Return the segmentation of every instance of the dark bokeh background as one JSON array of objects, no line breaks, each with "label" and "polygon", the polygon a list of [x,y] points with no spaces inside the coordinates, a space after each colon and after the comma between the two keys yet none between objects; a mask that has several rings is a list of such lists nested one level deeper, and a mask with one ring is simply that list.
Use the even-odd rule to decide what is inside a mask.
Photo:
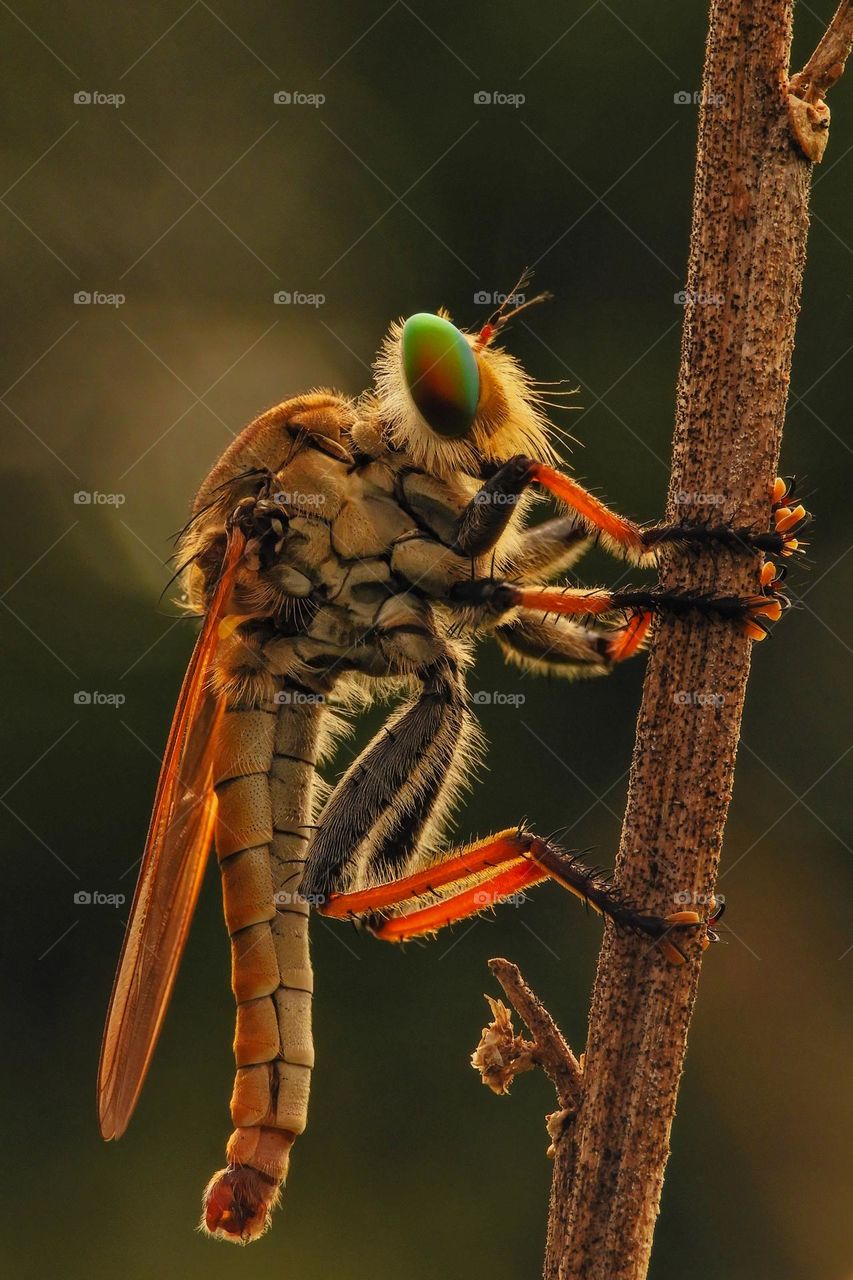
[{"label": "dark bokeh background", "polygon": [[[665,492],[690,208],[697,108],[674,100],[699,88],[705,5],[516,4],[378,3],[72,5],[37,2],[0,10],[6,53],[3,233],[6,339],[3,350],[4,762],[6,1101],[3,1128],[5,1253],[16,1277],[391,1277],[512,1280],[539,1273],[550,1171],[542,1117],[554,1101],[542,1077],[522,1078],[507,1101],[488,1095],[466,1063],[484,1019],[489,955],[515,958],[580,1047],[600,928],[550,888],[518,910],[402,952],[315,921],[317,1067],[309,1132],[298,1142],[285,1204],[268,1238],[242,1253],[193,1235],[202,1185],[221,1160],[232,1074],[228,952],[215,878],[210,877],[152,1074],[127,1138],[107,1148],[97,1134],[93,1095],[99,1036],[127,909],[74,903],[77,891],[130,895],[164,737],[193,633],[158,596],[170,576],[165,562],[196,485],[236,429],[267,405],[314,384],[362,390],[376,346],[392,317],[446,304],[464,325],[485,316],[474,294],[508,289],[525,263],[558,298],[515,327],[510,344],[538,378],[568,378],[584,411],[562,417],[577,439],[572,464],[619,507],[645,520],[660,512]],[[652,1266],[656,1278],[850,1277],[850,816],[850,405],[853,157],[853,89],[845,81],[833,100],[833,139],[815,185],[813,233],[784,450],[784,470],[803,474],[817,520],[810,568],[793,572],[799,608],[756,655],[721,885],[730,905],[728,944],[707,959]],[[643,665],[586,686],[523,680],[484,652],[475,687],[525,695],[523,707],[484,706],[491,770],[459,816],[461,837],[530,817],[544,831],[572,823],[569,839],[609,863],[616,847]],[[797,58],[809,53],[831,4],[799,5]],[[325,295],[322,306],[274,304],[276,290]],[[77,690],[123,695],[124,705],[75,705]],[[74,304],[77,291],[125,295],[122,306]],[[280,90],[326,96],[323,105],[273,102]],[[623,570],[600,556],[584,570],[588,582]],[[481,92],[525,95],[523,105],[474,103]],[[120,106],[73,101],[78,92],[126,95]],[[74,504],[76,491],[122,496],[122,504]]]}]

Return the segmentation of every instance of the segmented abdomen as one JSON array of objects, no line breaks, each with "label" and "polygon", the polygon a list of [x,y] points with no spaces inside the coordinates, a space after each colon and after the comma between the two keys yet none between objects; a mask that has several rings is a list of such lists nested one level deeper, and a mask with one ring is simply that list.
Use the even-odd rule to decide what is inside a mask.
[{"label": "segmented abdomen", "polygon": [[283,690],[281,703],[252,709],[232,704],[226,708],[217,743],[216,786],[219,804],[215,839],[222,877],[225,916],[232,944],[232,985],[238,1007],[234,1047],[237,1069],[231,1105],[234,1130],[227,1151],[230,1166],[248,1165],[277,1182],[284,1181],[293,1138],[306,1127],[311,1071],[314,1059],[311,1029],[312,973],[309,950],[307,904],[298,898],[312,818],[320,708],[295,690]]}]

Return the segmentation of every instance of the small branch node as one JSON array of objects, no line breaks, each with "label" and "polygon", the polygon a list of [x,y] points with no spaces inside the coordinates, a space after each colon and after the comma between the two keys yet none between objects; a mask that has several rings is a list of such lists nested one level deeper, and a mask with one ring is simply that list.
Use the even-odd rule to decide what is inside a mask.
[{"label": "small branch node", "polygon": [[546,1128],[551,1141],[546,1153],[548,1158],[555,1159],[557,1147],[570,1128],[576,1114],[574,1109],[569,1108],[556,1111],[546,1116]]},{"label": "small branch node", "polygon": [[789,83],[788,102],[789,119],[793,135],[802,152],[812,163],[820,163],[827,145],[830,120],[830,111],[824,100],[826,94],[842,75],[853,44],[853,11],[850,0],[842,0],[827,30],[803,70],[792,77]]},{"label": "small branch node", "polygon": [[566,1042],[554,1020],[524,980],[517,966],[505,959],[496,958],[489,961],[489,968],[502,987],[508,999],[530,1032],[532,1039],[528,1041],[515,1034],[509,1011],[502,1002],[486,996],[495,1020],[485,1028],[479,1045],[472,1058],[472,1065],[479,1071],[485,1084],[497,1093],[506,1093],[514,1076],[530,1069],[535,1065],[540,1065],[554,1084],[561,1110],[574,1114],[579,1106],[582,1088],[582,1069],[580,1063]]},{"label": "small branch node", "polygon": [[821,162],[828,142],[831,111],[825,102],[811,103],[790,92],[787,97],[789,122],[794,139],[806,158],[816,164]]}]

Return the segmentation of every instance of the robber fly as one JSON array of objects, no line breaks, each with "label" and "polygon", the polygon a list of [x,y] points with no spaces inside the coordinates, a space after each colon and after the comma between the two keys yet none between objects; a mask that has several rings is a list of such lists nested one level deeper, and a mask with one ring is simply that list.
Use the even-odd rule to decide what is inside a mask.
[{"label": "robber fly", "polygon": [[[621,929],[648,936],[675,963],[685,958],[677,939],[691,929],[706,943],[713,924],[688,911],[664,917],[638,910],[600,873],[524,827],[508,829],[452,853],[444,850],[443,831],[482,747],[464,682],[477,640],[490,636],[508,661],[529,671],[571,676],[604,674],[642,649],[655,614],[704,609],[760,638],[782,610],[781,575],[765,560],[752,596],[716,598],[656,590],[611,591],[555,585],[594,539],[630,562],[650,565],[662,540],[716,541],[782,556],[799,549],[795,533],[805,514],[780,481],[772,494],[773,530],[639,525],[615,513],[559,468],[540,388],[495,340],[513,312],[503,307],[479,333],[459,330],[445,313],[416,315],[392,327],[377,358],[373,387],[357,400],[323,389],[289,399],[260,416],[234,440],[201,486],[180,543],[187,602],[204,620],[182,687],[162,765],[144,858],[110,1004],[99,1070],[99,1122],[105,1139],[122,1136],[136,1104],[168,1003],[212,841],[220,864],[237,1012],[236,1064],[226,1165],[205,1189],[203,1226],[216,1237],[244,1243],[263,1234],[285,1178],[292,1143],[304,1129],[314,1055],[311,1032],[312,973],[308,939],[309,907],[338,919],[361,919],[377,938],[399,941],[432,933],[551,877]],[[388,692],[401,697],[400,707],[330,791],[319,773],[349,712]],[[530,523],[536,491],[552,495],[567,513]]]}]

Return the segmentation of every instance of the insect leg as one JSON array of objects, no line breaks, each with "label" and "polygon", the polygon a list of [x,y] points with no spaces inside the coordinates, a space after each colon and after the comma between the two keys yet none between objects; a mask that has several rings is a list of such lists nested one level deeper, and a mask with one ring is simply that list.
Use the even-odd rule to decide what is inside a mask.
[{"label": "insect leg", "polygon": [[513,621],[495,629],[494,635],[506,659],[526,670],[571,678],[608,674],[619,663],[641,652],[644,647],[653,616],[650,611],[637,612],[622,626],[610,629],[597,629],[583,626],[564,618],[552,619],[522,611]]},{"label": "insect leg", "polygon": [[[544,521],[530,529],[518,530],[511,552],[500,550],[496,555],[500,576],[530,580],[547,580],[568,571],[590,546],[591,540],[587,530],[575,517],[566,516]],[[433,598],[444,597],[452,584],[470,578],[472,558],[428,535],[408,533],[401,536],[394,543],[392,565],[393,572]]]},{"label": "insect leg", "polygon": [[460,608],[479,609],[496,618],[518,607],[564,616],[599,616],[617,612],[684,617],[694,612],[736,622],[753,639],[765,638],[771,622],[777,621],[789,601],[780,591],[781,582],[772,563],[768,562],[762,568],[760,582],[761,592],[747,596],[715,596],[688,591],[667,591],[655,589],[609,591],[604,589],[524,587],[505,582],[481,579],[455,584],[449,595],[447,602]]},{"label": "insect leg", "polygon": [[[419,873],[366,891],[333,896],[323,909],[324,914],[339,917],[368,915],[368,926],[377,938],[388,941],[402,941],[431,934],[452,923],[474,916],[551,877],[593,910],[611,920],[617,928],[654,939],[673,963],[682,963],[685,957],[672,936],[680,929],[694,929],[705,922],[695,912],[679,911],[668,918],[639,911],[614,889],[607,875],[586,866],[579,858],[526,831],[515,828],[472,845]],[[439,900],[413,910],[387,911],[428,895]]]},{"label": "insect leg", "polygon": [[766,554],[787,557],[803,552],[805,545],[799,538],[809,516],[803,504],[794,502],[795,480],[775,479],[771,502],[772,530],[760,531],[748,526],[736,526],[724,523],[713,525],[708,523],[694,524],[679,523],[655,525],[643,531],[643,538],[647,548],[654,549],[666,542],[703,548],[716,544],[735,550],[758,551]]},{"label": "insect leg", "polygon": [[493,547],[508,524],[518,499],[532,483],[536,483],[571,508],[587,531],[598,535],[609,549],[619,555],[637,561],[651,557],[639,526],[611,510],[575,480],[547,465],[519,454],[507,462],[488,479],[460,516],[454,546],[463,555],[482,555]]},{"label": "insect leg", "polygon": [[524,531],[510,559],[502,563],[502,573],[508,577],[538,580],[549,580],[553,577],[568,572],[592,544],[588,530],[573,516],[562,516],[544,521]]},{"label": "insect leg", "polygon": [[324,809],[308,850],[308,863],[300,893],[314,905],[323,904],[331,894],[352,883],[390,878],[408,864],[425,830],[433,820],[460,742],[471,741],[473,723],[467,709],[464,689],[453,657],[449,654],[425,673],[423,689],[419,697],[401,710],[378,734],[341,779]]},{"label": "insect leg", "polygon": [[794,484],[777,477],[771,497],[772,530],[763,532],[722,522],[717,524],[660,524],[645,529],[614,512],[571,477],[545,464],[520,455],[506,463],[484,485],[460,517],[455,548],[465,554],[481,554],[494,546],[510,519],[514,500],[535,482],[574,511],[589,533],[596,534],[610,551],[636,563],[649,563],[660,545],[666,541],[701,547],[719,545],[786,556],[802,551],[803,545],[798,536],[807,517],[806,508],[793,502]]},{"label": "insect leg", "polygon": [[326,904],[319,909],[326,916],[341,918],[378,911],[418,896],[434,894],[449,885],[458,885],[460,881],[510,865],[522,866],[523,845],[516,829],[510,829],[467,846],[464,850],[411,875],[351,893],[332,894]]}]

